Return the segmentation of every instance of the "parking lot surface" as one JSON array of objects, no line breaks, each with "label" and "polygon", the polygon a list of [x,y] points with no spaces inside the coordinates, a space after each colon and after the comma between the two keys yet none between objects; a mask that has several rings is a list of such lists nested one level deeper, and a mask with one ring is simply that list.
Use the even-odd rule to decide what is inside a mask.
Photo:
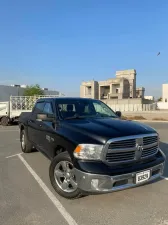
[{"label": "parking lot surface", "polygon": [[[0,127],[0,225],[63,225],[67,224],[72,225],[128,225],[168,225],[168,161],[166,161],[166,165],[164,173],[164,178],[149,184],[135,188],[108,194],[87,196],[76,200],[68,200],[61,197],[54,191],[50,183],[48,174],[50,161],[39,152],[17,155],[21,153],[19,139],[19,130],[17,126],[10,127]],[[160,135],[160,147],[168,157],[168,123],[153,123],[147,123],[156,129]]]}]

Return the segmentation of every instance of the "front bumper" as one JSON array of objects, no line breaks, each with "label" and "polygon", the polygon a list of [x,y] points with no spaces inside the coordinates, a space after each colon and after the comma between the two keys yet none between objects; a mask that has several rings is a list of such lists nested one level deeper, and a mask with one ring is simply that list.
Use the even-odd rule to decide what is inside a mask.
[{"label": "front bumper", "polygon": [[[164,162],[160,164],[140,171],[137,171],[130,173],[120,175],[112,176],[107,175],[93,174],[84,172],[77,169],[74,169],[76,180],[78,184],[78,188],[85,192],[94,193],[102,193],[111,192],[124,189],[138,186],[148,182],[156,179],[163,175],[164,167]],[[142,171],[142,172],[147,170],[150,170],[151,175],[148,181],[143,182],[139,184],[135,183],[136,174]]]}]

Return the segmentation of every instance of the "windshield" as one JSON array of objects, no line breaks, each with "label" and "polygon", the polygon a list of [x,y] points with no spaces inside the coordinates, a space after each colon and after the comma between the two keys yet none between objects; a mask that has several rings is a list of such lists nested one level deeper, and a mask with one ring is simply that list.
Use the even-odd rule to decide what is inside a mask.
[{"label": "windshield", "polygon": [[117,117],[115,113],[105,104],[100,101],[96,100],[71,100],[67,99],[69,100],[65,100],[61,103],[57,104],[57,107],[59,112],[59,116],[63,119],[79,118],[92,117],[111,117],[115,118]]}]

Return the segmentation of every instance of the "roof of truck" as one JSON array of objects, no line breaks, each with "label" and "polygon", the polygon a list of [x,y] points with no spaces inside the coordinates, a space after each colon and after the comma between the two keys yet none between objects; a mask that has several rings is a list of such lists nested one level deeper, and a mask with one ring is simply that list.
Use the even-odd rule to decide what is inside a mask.
[{"label": "roof of truck", "polygon": [[53,98],[41,98],[37,100],[37,102],[41,101],[45,101],[44,100],[46,101],[57,100],[69,100],[67,99],[72,100],[91,100],[91,98],[87,98],[75,97],[57,97]]}]

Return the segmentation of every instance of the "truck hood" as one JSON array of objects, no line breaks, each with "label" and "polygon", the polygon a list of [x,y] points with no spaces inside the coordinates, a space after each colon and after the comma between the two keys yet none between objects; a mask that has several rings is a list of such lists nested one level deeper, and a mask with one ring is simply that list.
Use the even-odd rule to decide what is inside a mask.
[{"label": "truck hood", "polygon": [[156,133],[156,131],[152,128],[144,124],[138,122],[122,120],[121,119],[109,118],[102,118],[98,119],[89,118],[85,119],[81,119],[69,120],[64,123],[64,127],[65,126],[71,130],[72,133],[73,131],[81,136],[81,134],[89,136],[93,139],[101,140],[101,142],[104,142],[111,138],[136,135],[143,134]]}]

